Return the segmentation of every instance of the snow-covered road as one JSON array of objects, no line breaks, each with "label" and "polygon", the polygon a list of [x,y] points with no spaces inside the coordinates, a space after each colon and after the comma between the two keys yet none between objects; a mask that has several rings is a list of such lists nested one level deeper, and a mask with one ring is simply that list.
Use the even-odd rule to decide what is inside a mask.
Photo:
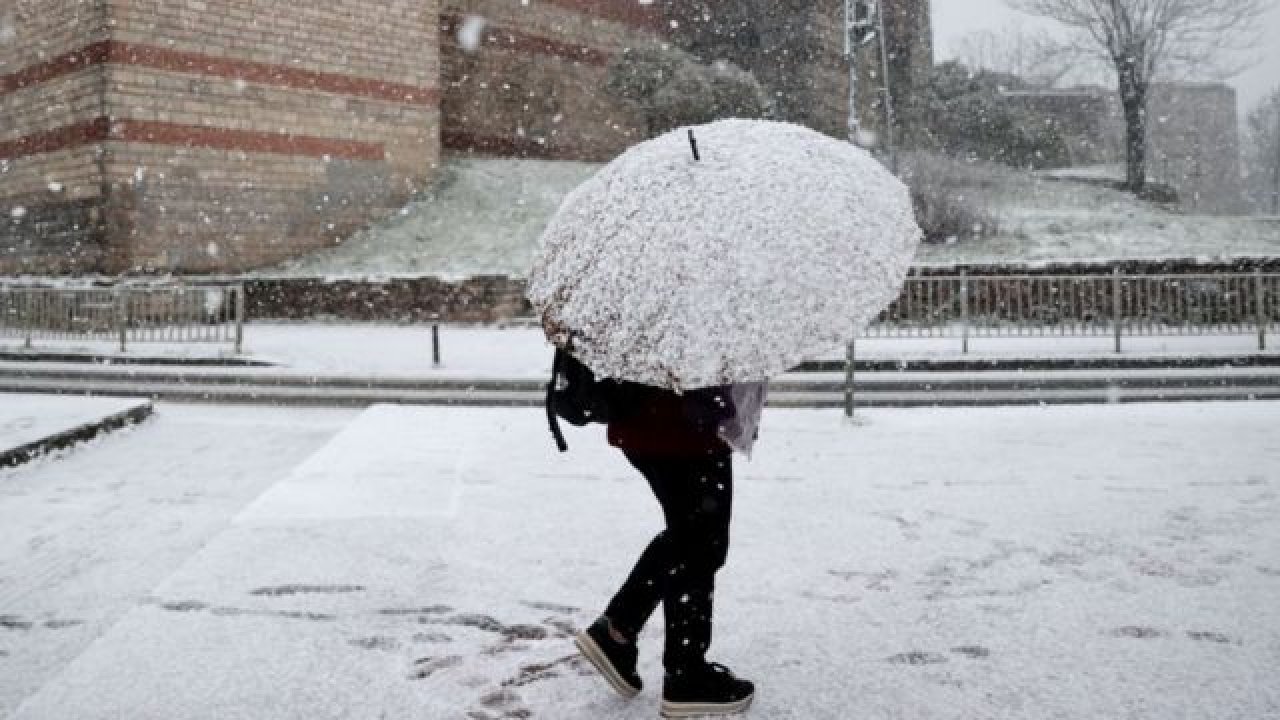
[{"label": "snow-covered road", "polygon": [[[368,412],[161,406],[146,426],[0,476],[0,715],[38,720],[113,718],[655,718],[661,635],[655,626],[641,640],[646,692],[628,705],[616,699],[576,661],[566,632],[591,620],[660,520],[644,484],[594,429],[570,432],[570,454],[556,455],[538,410],[373,407]],[[768,410],[755,461],[737,463],[733,550],[719,583],[715,656],[759,683],[756,718],[1248,718],[1280,718],[1280,469],[1280,403],[868,411],[853,425],[828,410]]]}]

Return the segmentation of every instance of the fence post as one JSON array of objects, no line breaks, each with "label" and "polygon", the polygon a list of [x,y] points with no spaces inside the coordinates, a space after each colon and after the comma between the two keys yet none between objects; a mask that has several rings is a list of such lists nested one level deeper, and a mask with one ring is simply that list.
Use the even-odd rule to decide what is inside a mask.
[{"label": "fence post", "polygon": [[1122,330],[1123,326],[1122,315],[1123,310],[1122,305],[1122,280],[1121,271],[1118,267],[1113,270],[1113,281],[1112,285],[1113,303],[1113,321],[1115,341],[1115,352],[1118,354],[1122,352]]},{"label": "fence post", "polygon": [[433,321],[432,328],[432,357],[433,367],[437,368],[441,367],[441,353],[440,346],[439,323]]},{"label": "fence post", "polygon": [[234,332],[234,355],[241,355],[243,348],[243,328],[245,316],[245,310],[246,302],[244,285],[241,284],[233,287],[234,299],[234,321],[235,325]]},{"label": "fence post", "polygon": [[1269,322],[1265,292],[1265,285],[1261,268],[1255,270],[1255,284],[1256,314],[1255,321],[1257,325],[1259,349],[1260,352],[1266,350],[1266,330]]},{"label": "fence post", "polygon": [[24,345],[25,349],[30,350],[33,348],[33,338],[36,321],[35,313],[37,305],[34,292],[16,293],[15,298],[25,298],[25,302],[23,302],[18,306],[22,308],[22,316],[24,323],[25,338]]},{"label": "fence post", "polygon": [[119,349],[121,353],[126,352],[127,332],[127,287],[122,284],[117,284],[114,293],[115,315],[119,344]]},{"label": "fence post", "polygon": [[960,270],[960,296],[962,331],[962,354],[967,354],[969,351],[970,329],[969,312],[969,288],[967,270]]},{"label": "fence post", "polygon": [[847,345],[846,364],[844,395],[844,404],[845,416],[850,419],[854,416],[855,402],[854,388],[855,376],[855,350],[856,340],[851,339]]}]

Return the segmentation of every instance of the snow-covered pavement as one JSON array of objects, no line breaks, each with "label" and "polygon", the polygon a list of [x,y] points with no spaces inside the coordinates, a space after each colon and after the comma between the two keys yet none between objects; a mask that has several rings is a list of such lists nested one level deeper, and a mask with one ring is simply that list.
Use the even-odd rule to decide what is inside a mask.
[{"label": "snow-covered pavement", "polygon": [[74,442],[78,436],[90,436],[100,431],[139,420],[150,411],[150,402],[134,398],[96,397],[92,398],[0,393],[0,467],[21,463],[32,455]]},{"label": "snow-covered pavement", "polygon": [[[112,718],[547,718],[557,720],[657,717],[659,623],[641,639],[645,693],[627,705],[617,699],[575,659],[568,631],[590,621],[661,520],[644,484],[595,429],[571,431],[569,455],[557,455],[537,410],[374,407],[364,413],[161,405],[150,423],[0,478],[0,717],[40,720]],[[1280,403],[869,411],[854,425],[830,411],[769,410],[754,461],[737,463],[733,550],[718,587],[715,656],[759,683],[756,718],[1280,718],[1280,643]]]},{"label": "snow-covered pavement", "polygon": [[[312,376],[545,379],[549,374],[552,352],[540,328],[529,326],[442,326],[439,332],[440,366],[433,365],[432,329],[426,325],[298,323],[252,323],[245,328],[245,356],[274,364],[270,367],[234,369],[244,375],[285,373]],[[1028,335],[1024,337],[970,338],[970,353],[963,355],[960,337],[867,338],[857,341],[857,355],[862,359],[972,358],[1103,357],[1114,354],[1113,337],[1078,338]],[[1259,353],[1257,334],[1153,337],[1127,337],[1123,339],[1124,356],[1165,356],[1241,355]],[[111,342],[38,341],[35,351],[131,357],[208,358],[228,354],[229,346],[190,344],[134,343],[123,355]],[[0,351],[22,355],[21,340],[0,338]],[[837,348],[813,360],[836,360],[844,358],[844,348]],[[227,369],[214,367],[190,367],[185,370],[194,373],[221,373]],[[30,363],[2,361],[0,367],[20,369]],[[1274,355],[1280,339],[1271,336],[1267,350]]]}]

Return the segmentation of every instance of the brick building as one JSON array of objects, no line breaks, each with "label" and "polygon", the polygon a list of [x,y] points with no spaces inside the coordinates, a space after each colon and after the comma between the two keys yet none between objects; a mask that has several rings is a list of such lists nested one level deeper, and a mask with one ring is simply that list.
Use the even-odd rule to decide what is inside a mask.
[{"label": "brick building", "polygon": [[[357,228],[387,215],[433,179],[443,154],[470,153],[603,161],[643,138],[644,121],[636,111],[602,93],[608,62],[623,49],[641,43],[696,44],[691,25],[679,21],[689,2],[621,0],[328,0],[323,3],[291,3],[280,0],[10,0],[0,8],[0,274],[29,273],[235,272],[260,267],[340,241]],[[839,135],[844,128],[847,69],[842,53],[842,0],[819,0],[806,8],[776,41],[784,52],[744,64],[782,97],[782,116]],[[928,0],[898,0],[910,12],[886,14],[891,33],[914,33],[911,39],[893,44],[915,66],[928,57]]]}]

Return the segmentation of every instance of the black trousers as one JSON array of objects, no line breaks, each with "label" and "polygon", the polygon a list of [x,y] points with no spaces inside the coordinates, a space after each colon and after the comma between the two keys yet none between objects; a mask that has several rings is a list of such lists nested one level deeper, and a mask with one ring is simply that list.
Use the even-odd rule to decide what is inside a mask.
[{"label": "black trousers", "polygon": [[664,668],[674,675],[702,665],[711,642],[714,581],[716,572],[724,565],[728,550],[732,497],[731,451],[725,446],[694,456],[642,455],[626,451],[627,459],[644,475],[661,505],[667,527],[653,538],[605,612],[615,628],[635,638],[661,601],[664,609],[665,623]]}]

